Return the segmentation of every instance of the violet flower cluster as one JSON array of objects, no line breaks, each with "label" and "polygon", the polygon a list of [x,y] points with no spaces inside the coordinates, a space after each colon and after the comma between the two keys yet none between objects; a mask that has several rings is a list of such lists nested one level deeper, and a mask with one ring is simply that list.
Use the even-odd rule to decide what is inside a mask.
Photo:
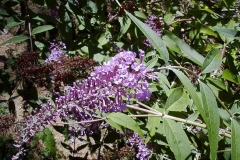
[{"label": "violet flower cluster", "polygon": [[[149,15],[145,21],[144,23],[148,25],[152,30],[156,32],[156,33],[159,37],[162,35],[162,31],[159,29],[159,17],[158,17],[154,15]],[[152,44],[147,38],[144,42],[144,45],[149,46],[150,46],[151,48]]]},{"label": "violet flower cluster", "polygon": [[59,14],[58,13],[59,5],[58,7],[57,5],[55,10],[51,9],[50,11],[50,15],[55,18],[58,19],[59,19]]},{"label": "violet flower cluster", "polygon": [[[64,95],[55,99],[55,106],[49,102],[43,106],[38,112],[36,111],[32,116],[28,116],[22,130],[17,134],[21,137],[21,141],[17,141],[16,146],[21,148],[23,143],[28,143],[33,136],[39,131],[45,128],[49,124],[53,123],[57,117],[60,117],[63,122],[80,122],[85,121],[90,122],[98,116],[102,116],[104,113],[113,112],[120,112],[126,109],[126,103],[130,102],[134,99],[137,99],[138,101],[149,100],[151,93],[148,88],[148,79],[156,78],[156,75],[151,70],[147,70],[146,66],[143,63],[144,53],[142,50],[139,51],[140,63],[136,62],[136,53],[129,51],[124,51],[119,53],[109,61],[100,66],[95,67],[94,70],[87,79],[75,82],[72,86],[65,86],[64,91]],[[98,131],[101,127],[105,127],[107,123],[104,122],[100,123],[76,123],[69,128],[70,133],[75,136],[81,136]],[[143,147],[138,150],[141,151],[146,151]],[[17,158],[22,150],[20,149],[20,152],[13,159]],[[143,157],[142,156],[139,152],[139,157]]]},{"label": "violet flower cluster", "polygon": [[88,120],[92,114],[88,115],[84,114],[87,112],[94,112],[95,115],[98,109],[100,113],[105,112],[116,112],[123,111],[126,107],[124,100],[125,99],[130,102],[134,97],[140,101],[149,100],[151,93],[148,89],[148,84],[147,79],[156,76],[152,73],[147,71],[146,66],[142,62],[144,52],[140,50],[140,65],[136,61],[136,53],[128,51],[124,51],[119,53],[108,62],[100,66],[95,67],[93,72],[91,73],[89,77],[81,82],[77,82],[71,87],[65,87],[65,95],[60,97],[56,99],[56,105],[64,109],[64,113],[63,118],[69,113],[73,113],[79,115],[75,117],[81,117],[81,120]]},{"label": "violet flower cluster", "polygon": [[137,148],[138,154],[137,152],[136,158],[137,158],[141,160],[149,160],[151,155],[150,147],[149,146],[151,145],[145,144],[144,145],[144,141],[137,133],[130,130],[126,130],[126,138],[127,138],[126,142],[129,143],[131,147],[133,147]]},{"label": "violet flower cluster", "polygon": [[[156,76],[152,73],[147,71],[146,66],[142,63],[144,55],[144,51],[140,50],[140,65],[136,61],[136,53],[128,51],[121,52],[114,57],[113,57],[111,61],[105,63],[101,66],[95,67],[93,72],[91,73],[89,77],[81,82],[74,83],[72,87],[65,87],[65,92],[64,96],[60,96],[55,100],[57,107],[62,108],[61,115],[61,119],[66,121],[66,117],[70,118],[74,121],[90,121],[94,119],[96,115],[100,116],[104,113],[111,112],[120,112],[126,109],[126,105],[125,101],[130,102],[134,97],[140,101],[149,100],[151,93],[148,89],[148,84],[147,79]],[[92,133],[98,130],[102,124],[95,123],[90,125],[85,124],[83,127],[80,123],[78,126],[71,127],[73,132],[78,132],[79,130],[81,135]]]},{"label": "violet flower cluster", "polygon": [[49,63],[57,61],[60,61],[63,57],[67,56],[66,55],[63,50],[67,48],[66,47],[64,43],[62,42],[57,43],[55,42],[51,42],[50,45],[50,53],[49,57],[45,60],[45,63]]},{"label": "violet flower cluster", "polygon": [[54,105],[49,102],[47,104],[42,106],[40,110],[35,109],[33,112],[33,115],[27,116],[24,123],[19,123],[18,128],[16,135],[17,135],[21,138],[20,139],[15,141],[15,145],[13,145],[17,148],[19,148],[19,152],[11,158],[13,159],[11,160],[19,159],[21,155],[25,155],[26,149],[25,151],[23,145],[26,144],[28,144],[31,140],[36,134],[37,133],[42,130],[49,124],[53,123],[59,115]]}]

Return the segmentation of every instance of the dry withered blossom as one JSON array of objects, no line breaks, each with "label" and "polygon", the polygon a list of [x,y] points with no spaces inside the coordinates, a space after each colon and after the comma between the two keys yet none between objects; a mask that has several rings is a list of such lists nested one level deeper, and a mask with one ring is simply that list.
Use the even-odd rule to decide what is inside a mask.
[{"label": "dry withered blossom", "polygon": [[91,59],[87,57],[78,56],[70,57],[65,56],[61,57],[58,61],[49,61],[48,63],[40,64],[39,61],[40,58],[38,53],[36,52],[25,52],[17,58],[16,63],[17,71],[16,69],[17,75],[20,79],[27,80],[33,83],[37,83],[37,84],[46,86],[52,83],[55,88],[60,87],[61,83],[66,84],[70,84],[79,78],[86,78],[88,74],[92,71],[94,66],[98,65],[98,63]]}]

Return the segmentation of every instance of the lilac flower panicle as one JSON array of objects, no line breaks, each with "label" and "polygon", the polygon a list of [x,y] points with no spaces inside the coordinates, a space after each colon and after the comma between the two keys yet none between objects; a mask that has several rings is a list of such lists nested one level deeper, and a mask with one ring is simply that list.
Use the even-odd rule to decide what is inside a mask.
[{"label": "lilac flower panicle", "polygon": [[[140,49],[140,63],[137,63],[136,59],[136,53],[129,51],[120,52],[109,61],[104,63],[102,66],[97,66],[87,79],[75,82],[72,86],[64,86],[64,95],[56,98],[55,105],[49,102],[42,106],[41,110],[36,110],[33,115],[27,117],[22,130],[19,130],[18,134],[22,139],[16,142],[16,146],[21,147],[23,143],[28,143],[37,132],[43,129],[49,124],[54,123],[57,117],[60,117],[63,122],[69,121],[73,122],[90,121],[96,119],[95,117],[101,114],[112,112],[120,112],[126,109],[126,104],[134,99],[141,101],[150,99],[151,93],[148,88],[149,84],[147,83],[148,78],[157,77],[154,73],[150,72],[142,62],[144,52]],[[82,136],[87,134],[90,135],[109,125],[104,121],[103,122],[93,123],[83,123],[85,124],[76,123],[69,128],[69,137],[72,138],[78,134]],[[139,157],[147,157],[148,154],[144,155],[142,152],[146,153],[145,148],[141,147],[139,150]]]},{"label": "lilac flower panicle", "polygon": [[11,158],[14,159],[19,159],[19,156],[25,154],[26,150],[23,149],[23,144],[28,144],[32,138],[36,135],[36,133],[42,130],[49,124],[54,123],[56,119],[59,115],[54,105],[49,102],[47,104],[42,106],[40,110],[34,110],[34,115],[31,115],[27,116],[24,123],[19,123],[18,128],[19,126],[19,128],[16,134],[17,135],[21,138],[20,139],[15,141],[15,145],[13,145],[17,148],[19,148],[19,152]]},{"label": "lilac flower panicle", "polygon": [[[162,32],[159,28],[159,27],[156,22],[160,21],[159,20],[159,17],[158,17],[154,15],[149,15],[145,21],[145,25],[146,23],[152,30],[156,32],[156,34],[160,37],[162,34]],[[152,43],[148,40],[150,39],[146,39],[144,42],[144,45],[148,46],[152,46]]]},{"label": "lilac flower panicle", "polygon": [[49,57],[45,60],[45,63],[50,63],[52,62],[59,61],[64,57],[66,56],[63,50],[64,49],[66,49],[66,47],[64,43],[63,42],[55,43],[57,42],[53,42],[51,43],[50,44],[50,53]]},{"label": "lilac flower panicle", "polygon": [[50,15],[55,18],[58,19],[59,19],[59,14],[58,13],[59,5],[58,7],[57,5],[55,10],[51,9],[50,11]]},{"label": "lilac flower panicle", "polygon": [[125,135],[127,143],[129,143],[131,147],[136,147],[138,152],[136,156],[136,158],[140,159],[141,160],[149,160],[151,155],[150,148],[152,147],[148,147],[151,145],[145,144],[144,145],[144,141],[137,133],[130,130],[126,130],[126,135]]}]

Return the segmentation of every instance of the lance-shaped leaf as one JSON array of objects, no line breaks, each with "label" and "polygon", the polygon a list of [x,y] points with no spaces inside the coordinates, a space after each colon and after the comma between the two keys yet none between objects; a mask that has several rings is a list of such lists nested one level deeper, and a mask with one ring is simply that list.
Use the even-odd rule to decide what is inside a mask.
[{"label": "lance-shaped leaf", "polygon": [[232,160],[238,160],[240,156],[240,151],[239,153],[240,149],[240,126],[238,122],[234,119],[232,119],[231,126],[231,133],[232,131],[231,140],[231,145],[232,143],[231,150],[231,154]]},{"label": "lance-shaped leaf", "polygon": [[240,31],[231,29],[224,28],[222,27],[223,28],[217,27],[212,27],[213,29],[219,33],[231,38],[233,38],[239,40],[240,40]]},{"label": "lance-shaped leaf", "polygon": [[175,121],[168,119],[163,119],[164,130],[168,144],[175,157],[175,159],[182,160],[184,160],[190,155],[191,151],[190,141],[189,141],[187,136],[185,132],[183,130],[180,123],[176,123]]},{"label": "lance-shaped leaf", "polygon": [[134,131],[140,135],[138,136],[143,136],[142,130],[141,130],[139,126],[134,119],[133,119],[125,114],[118,112],[116,113],[110,113],[106,118],[111,120],[116,123],[122,126]]},{"label": "lance-shaped leaf", "polygon": [[131,24],[131,20],[127,17],[128,18],[119,17],[118,20],[120,24],[121,28],[120,30],[119,37],[120,38],[126,33],[129,28]]},{"label": "lance-shaped leaf", "polygon": [[187,76],[185,76],[182,72],[175,69],[171,69],[177,76],[180,80],[184,86],[185,88],[186,89],[193,100],[193,102],[197,107],[197,108],[201,115],[204,119],[205,121],[205,115],[204,111],[202,107],[202,102],[198,95],[198,91],[197,93],[196,89],[190,81]]},{"label": "lance-shaped leaf", "polygon": [[159,57],[157,56],[147,62],[146,67],[147,65],[147,70],[151,69],[152,68],[156,65],[157,62]]},{"label": "lance-shaped leaf", "polygon": [[[151,137],[155,135],[156,130],[160,124],[160,117],[150,116],[148,118],[148,122],[146,126],[148,128],[149,132],[149,134]],[[152,107],[152,108],[157,110],[158,109],[158,105],[156,102]]]},{"label": "lance-shaped leaf", "polygon": [[7,44],[8,43],[14,42],[15,43],[19,43],[28,39],[29,37],[21,35],[22,36],[15,36],[12,38],[11,38],[8,40],[0,44],[0,46],[3,45]]},{"label": "lance-shaped leaf", "polygon": [[188,94],[182,89],[184,88],[175,88],[171,93],[169,96],[165,105],[165,109],[168,111],[182,111],[189,105],[190,101]]},{"label": "lance-shaped leaf", "polygon": [[130,13],[126,11],[125,11],[126,13],[130,18],[137,26],[142,32],[149,40],[159,53],[161,57],[166,62],[164,63],[168,63],[169,58],[169,54],[167,49],[164,43],[160,37],[148,26],[144,23],[135,17]]},{"label": "lance-shaped leaf", "polygon": [[45,26],[40,26],[33,29],[32,31],[32,35],[33,35],[44,32],[50,30],[54,28],[52,25],[43,25]]},{"label": "lance-shaped leaf", "polygon": [[106,122],[111,126],[123,133],[124,133],[123,127],[120,125],[116,123],[110,119],[106,119]]},{"label": "lance-shaped leaf", "polygon": [[171,40],[175,42],[182,52],[186,58],[190,59],[190,60],[199,65],[202,66],[204,61],[204,57],[195,50],[192,48],[185,42],[170,32],[165,30],[164,33],[165,31],[166,36],[168,36]]},{"label": "lance-shaped leaf", "polygon": [[240,84],[240,76],[237,74],[232,73],[232,72],[227,69],[225,70],[224,70],[222,74],[222,78],[226,79],[227,80],[235,83]]},{"label": "lance-shaped leaf", "polygon": [[222,57],[220,50],[216,49],[214,49],[210,51],[207,55],[204,61],[202,68],[202,73],[208,73],[213,71],[217,69],[221,66],[222,60],[221,55]]},{"label": "lance-shaped leaf", "polygon": [[210,158],[211,160],[215,160],[217,157],[218,142],[219,126],[220,124],[218,106],[214,95],[211,89],[205,84],[201,82],[200,83],[200,90],[202,97],[203,106],[206,118],[207,119],[204,119],[207,126],[209,143],[210,147]]}]

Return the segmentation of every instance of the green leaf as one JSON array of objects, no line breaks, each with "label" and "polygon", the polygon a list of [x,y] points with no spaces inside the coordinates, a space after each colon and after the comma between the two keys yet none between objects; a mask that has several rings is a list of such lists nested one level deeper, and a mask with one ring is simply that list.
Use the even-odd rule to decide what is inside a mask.
[{"label": "green leaf", "polygon": [[139,20],[130,13],[126,11],[126,13],[137,26],[142,32],[149,40],[156,49],[161,56],[165,62],[166,63],[168,63],[169,58],[169,54],[167,49],[164,43],[160,37],[149,27],[146,24]]},{"label": "green leaf", "polygon": [[88,4],[87,5],[91,12],[92,13],[97,13],[98,9],[96,3],[92,1],[88,1]]},{"label": "green leaf", "polygon": [[49,128],[45,128],[44,130],[38,133],[37,134],[36,136],[40,138],[40,140],[41,138],[46,148],[49,150],[53,157],[57,156],[56,155],[56,143],[54,139],[54,137],[50,129]]},{"label": "green leaf", "polygon": [[212,27],[213,29],[219,33],[224,35],[228,37],[230,37],[235,39],[240,40],[240,31],[231,29],[228,29],[223,27],[219,28],[221,27]]},{"label": "green leaf", "polygon": [[232,144],[231,149],[231,154],[232,160],[239,160],[240,154],[239,150],[240,152],[240,126],[238,122],[234,119],[232,119],[231,124],[231,134],[232,132],[231,139]]},{"label": "green leaf", "polygon": [[[223,1],[225,4],[227,8],[233,7],[238,4],[236,4],[237,2],[237,0],[223,0]],[[239,2],[239,1],[238,0],[238,2]]]},{"label": "green leaf", "polygon": [[58,23],[58,24],[60,31],[61,37],[63,41],[66,45],[67,48],[71,48],[73,44],[72,40],[73,38],[73,26],[70,16],[67,11],[64,5],[60,5],[58,10],[59,16],[61,23]]},{"label": "green leaf", "polygon": [[110,32],[106,31],[106,32],[102,34],[98,40],[98,41],[100,45],[104,45],[110,41],[108,40],[112,37]]},{"label": "green leaf", "polygon": [[[153,116],[155,117],[151,116],[149,116],[148,119],[147,126],[146,126],[149,131],[149,135],[152,136],[154,136],[156,132],[156,130],[160,124],[160,119],[162,118],[158,117]],[[152,108],[155,109],[157,109],[158,108],[157,103],[155,103]]]},{"label": "green leaf", "polygon": [[138,133],[142,138],[143,134],[140,128],[136,122],[135,120],[134,120],[130,117],[125,114],[118,112],[116,113],[110,113],[106,118],[111,120],[120,125],[136,132],[137,133]]},{"label": "green leaf", "polygon": [[205,119],[204,119],[207,126],[209,143],[210,147],[210,158],[211,160],[215,160],[217,157],[218,142],[219,126],[220,124],[218,106],[215,97],[211,89],[205,84],[201,82],[200,83],[200,91],[202,95],[203,109],[204,107],[205,117],[206,115]]},{"label": "green leaf", "polygon": [[34,41],[34,43],[38,49],[42,51],[44,49],[45,45],[42,43],[38,41]]},{"label": "green leaf", "polygon": [[182,53],[180,49],[173,40],[172,40],[167,36],[163,36],[162,38],[164,42],[165,45],[170,49],[177,53],[181,54],[182,56]]},{"label": "green leaf", "polygon": [[187,93],[182,89],[184,88],[176,88],[172,90],[171,89],[171,93],[167,100],[166,104],[165,105],[165,110],[170,111],[182,111],[189,105],[190,101],[190,100]]},{"label": "green leaf", "polygon": [[171,87],[170,83],[167,78],[167,76],[160,72],[157,72],[159,73],[155,73],[157,74],[159,78],[159,82],[162,83],[166,84],[169,88]]},{"label": "green leaf", "polygon": [[147,62],[146,67],[147,65],[147,70],[148,70],[154,67],[156,64],[158,60],[159,56],[157,56],[155,57],[149,61]]},{"label": "green leaf", "polygon": [[185,42],[170,32],[165,30],[166,36],[168,36],[171,40],[175,42],[182,52],[185,57],[186,57],[195,63],[201,66],[202,66],[204,61],[204,57],[195,50],[192,48]]},{"label": "green leaf", "polygon": [[176,18],[170,13],[166,13],[164,17],[164,21],[168,24],[169,24]]},{"label": "green leaf", "polygon": [[199,9],[205,11],[213,15],[217,16],[219,14],[217,14],[206,6],[202,9]]},{"label": "green leaf", "polygon": [[216,78],[208,77],[207,80],[208,81],[213,85],[216,87],[220,90],[226,90],[226,85],[222,79],[218,78]]},{"label": "green leaf", "polygon": [[171,70],[175,73],[182,83],[187,91],[188,91],[189,94],[193,100],[193,103],[196,105],[199,112],[204,119],[206,119],[205,116],[205,114],[202,106],[202,102],[198,95],[198,91],[197,93],[196,89],[188,78],[188,77],[183,74],[182,72],[175,69],[169,69]]},{"label": "green leaf", "polygon": [[7,19],[7,25],[6,26],[10,28],[11,28],[20,24],[24,23],[26,21],[19,19],[19,17],[11,17]]},{"label": "green leaf", "polygon": [[138,11],[134,11],[134,15],[139,18],[144,19],[146,19],[147,18],[145,14],[142,12]]},{"label": "green leaf", "polygon": [[210,51],[207,55],[203,63],[202,69],[202,73],[208,73],[213,71],[217,69],[221,66],[222,60],[221,55],[222,57],[222,55],[219,49],[214,49]]},{"label": "green leaf", "polygon": [[209,35],[216,37],[217,37],[217,33],[216,33],[209,27],[205,25],[202,25],[200,29],[200,33],[201,33]]},{"label": "green leaf", "polygon": [[222,78],[223,78],[229,81],[233,82],[237,84],[240,84],[240,76],[235,74],[234,74],[227,69],[225,70],[224,70],[222,74]]},{"label": "green leaf", "polygon": [[8,43],[14,42],[15,43],[19,43],[28,39],[29,39],[29,37],[21,35],[22,36],[15,36],[6,41],[1,44],[0,43],[0,47],[2,45],[4,45]]},{"label": "green leaf", "polygon": [[189,156],[191,152],[191,148],[190,143],[186,134],[183,130],[180,124],[181,123],[176,123],[175,121],[168,119],[163,119],[164,129],[164,133],[165,131],[166,138],[171,150],[173,153],[175,157],[175,159],[180,160],[184,160]]},{"label": "green leaf", "polygon": [[40,26],[33,29],[32,31],[32,35],[33,35],[44,32],[50,30],[54,28],[52,25],[43,25],[45,26]]},{"label": "green leaf", "polygon": [[124,133],[122,126],[121,126],[110,119],[106,119],[106,121],[107,123],[121,132]]},{"label": "green leaf", "polygon": [[119,17],[118,20],[120,24],[121,28],[120,30],[119,37],[120,38],[126,33],[129,28],[131,24],[131,20],[128,18]]}]

